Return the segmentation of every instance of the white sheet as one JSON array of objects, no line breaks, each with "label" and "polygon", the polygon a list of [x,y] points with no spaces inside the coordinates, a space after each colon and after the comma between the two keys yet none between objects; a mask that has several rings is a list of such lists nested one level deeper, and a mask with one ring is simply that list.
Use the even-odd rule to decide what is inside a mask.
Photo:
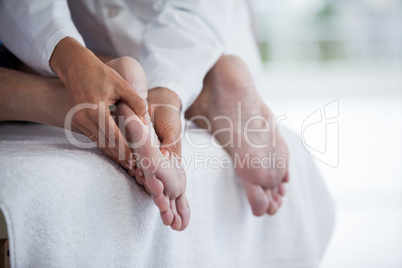
[{"label": "white sheet", "polygon": [[[282,131],[288,143],[291,157],[290,168],[291,179],[283,206],[277,215],[258,218],[253,216],[238,178],[232,169],[217,169],[196,167],[194,157],[196,152],[211,156],[221,157],[226,155],[223,149],[210,148],[194,151],[187,142],[183,142],[183,156],[194,158],[187,170],[187,194],[192,210],[190,225],[183,233],[175,232],[161,223],[158,211],[150,198],[123,169],[114,164],[98,149],[79,149],[70,144],[61,129],[35,124],[14,124],[0,124],[0,207],[7,221],[10,243],[11,263],[13,267],[211,267],[313,267],[317,266],[333,230],[334,216],[333,205],[325,186],[311,158],[303,148],[298,137],[286,129]],[[211,137],[206,133],[198,133],[197,141],[207,142]]]}]

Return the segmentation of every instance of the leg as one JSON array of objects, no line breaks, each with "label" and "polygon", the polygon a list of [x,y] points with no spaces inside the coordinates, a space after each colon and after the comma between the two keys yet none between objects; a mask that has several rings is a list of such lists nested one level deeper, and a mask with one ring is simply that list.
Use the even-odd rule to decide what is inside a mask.
[{"label": "leg", "polygon": [[[63,83],[57,78],[51,78],[33,74],[29,74],[4,68],[0,68],[0,105],[2,108],[0,115],[0,121],[28,121],[46,124],[64,128],[64,122],[67,114],[71,108],[68,102],[68,97]],[[180,190],[184,192],[185,180],[184,176],[184,185],[182,179],[178,186],[165,187],[164,193],[170,197],[175,196],[173,200],[177,199],[177,203],[169,200],[162,202],[167,198],[163,196],[154,197],[155,202],[160,206],[165,213],[162,213],[164,222],[176,229],[183,229],[187,226],[189,219],[189,208],[187,200],[183,193],[179,196],[176,192],[172,193],[174,189],[178,189],[181,186]],[[174,176],[161,176],[162,179],[172,178]],[[71,130],[79,132],[76,128]],[[166,206],[171,207],[166,210]]]},{"label": "leg", "polygon": [[60,127],[64,127],[64,119],[70,108],[66,101],[67,97],[63,84],[59,79],[40,76],[2,68],[0,68],[0,105],[2,108],[0,115],[0,121],[28,121],[52,125]]},{"label": "leg", "polygon": [[[190,209],[185,194],[186,179],[184,170],[179,162],[174,156],[166,157],[161,153],[159,140],[152,125],[145,126],[142,122],[126,104],[120,103],[117,107],[117,111],[118,121],[123,133],[128,141],[135,146],[130,146],[136,156],[137,164],[144,176],[137,176],[144,179],[143,183],[150,192],[155,203],[161,211],[161,216],[164,224],[169,225],[175,230],[183,230],[187,227],[190,217]],[[139,74],[142,68],[136,61],[130,58],[122,58],[106,63],[111,67],[117,71],[126,81],[128,81],[141,97],[146,98],[147,94],[146,79],[145,75],[133,77],[133,73]]]},{"label": "leg", "polygon": [[[27,121],[47,124],[64,128],[64,122],[66,115],[71,108],[68,103],[68,97],[63,83],[57,78],[46,77],[40,75],[24,63],[20,63],[17,70],[13,70],[0,67],[0,106],[2,110],[0,114],[0,121]],[[98,54],[96,55],[103,61],[111,60],[112,58],[106,55]],[[73,130],[78,132],[78,129]]]},{"label": "leg", "polygon": [[[284,184],[288,179],[287,166],[288,152],[285,142],[279,132],[275,131],[275,124],[272,120],[272,113],[258,95],[256,91],[250,74],[244,62],[235,56],[223,56],[206,76],[203,90],[195,102],[185,114],[188,119],[200,115],[206,117],[211,124],[213,136],[226,148],[234,163],[236,170],[241,178],[254,214],[259,215],[266,213],[274,215],[281,204],[281,198],[284,194]],[[200,126],[205,128],[205,121],[201,120],[193,121]]]}]

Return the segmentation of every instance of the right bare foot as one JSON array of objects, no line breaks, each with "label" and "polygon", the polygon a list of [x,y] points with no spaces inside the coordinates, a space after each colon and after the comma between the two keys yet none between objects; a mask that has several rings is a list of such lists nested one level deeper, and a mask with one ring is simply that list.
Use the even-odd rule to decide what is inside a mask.
[{"label": "right bare foot", "polygon": [[[260,216],[266,213],[271,215],[275,214],[282,203],[281,199],[285,193],[284,183],[288,181],[288,173],[287,169],[288,153],[286,144],[280,133],[275,128],[275,123],[272,119],[272,113],[259,96],[253,84],[252,78],[245,63],[239,58],[232,56],[223,56],[205,77],[203,90],[194,103],[186,112],[186,119],[198,118],[193,122],[204,128],[209,128],[214,136],[227,151],[233,160],[237,172],[241,178],[254,215]],[[249,133],[246,129],[251,130]]]},{"label": "right bare foot", "polygon": [[[180,231],[186,228],[190,219],[190,209],[188,201],[185,195],[186,177],[184,169],[174,155],[164,155],[161,153],[159,140],[151,123],[147,126],[143,123],[127,104],[123,103],[118,103],[115,115],[119,117],[117,121],[122,128],[121,130],[127,140],[135,155],[137,164],[136,178],[139,183],[145,186],[147,190],[151,193],[154,202],[160,211],[162,220],[165,225],[170,225],[172,229]],[[118,72],[137,92],[141,97],[146,98],[147,91],[145,73],[142,78],[137,75],[140,73],[141,66],[134,59],[128,58],[120,58],[106,63]],[[137,77],[132,77],[132,73],[136,73]]]}]

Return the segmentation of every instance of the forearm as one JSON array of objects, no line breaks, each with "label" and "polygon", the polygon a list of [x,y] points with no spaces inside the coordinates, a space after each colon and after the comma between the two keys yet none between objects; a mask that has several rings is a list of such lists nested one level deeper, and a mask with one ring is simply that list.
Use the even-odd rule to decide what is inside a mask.
[{"label": "forearm", "polygon": [[32,75],[8,69],[0,68],[0,107],[2,107],[0,115],[0,121],[28,121],[53,125],[59,127],[63,127],[64,118],[68,111],[68,106],[66,98],[66,93],[62,83],[56,78],[48,78],[36,75]]}]

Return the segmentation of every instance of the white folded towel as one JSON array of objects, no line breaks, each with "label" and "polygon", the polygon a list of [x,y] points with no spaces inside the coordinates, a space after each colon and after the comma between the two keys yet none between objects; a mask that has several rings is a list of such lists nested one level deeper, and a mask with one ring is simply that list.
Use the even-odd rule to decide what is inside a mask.
[{"label": "white folded towel", "polygon": [[[0,124],[0,207],[7,221],[10,243],[11,263],[13,267],[237,267],[313,267],[317,266],[332,232],[334,220],[333,205],[325,186],[311,158],[302,146],[299,138],[286,129],[282,130],[289,147],[291,157],[290,168],[291,180],[287,187],[287,192],[283,206],[275,216],[253,217],[239,179],[232,169],[215,169],[202,166],[195,161],[196,153],[207,156],[226,157],[224,149],[211,148],[194,150],[188,143],[183,142],[183,154],[185,158],[193,157],[187,169],[187,194],[192,212],[190,224],[184,232],[175,232],[161,223],[159,213],[151,199],[135,181],[127,175],[125,171],[106,157],[99,149],[79,149],[70,144],[61,129],[35,124],[14,124]],[[211,139],[209,133],[199,133],[197,139],[201,144]]]}]

